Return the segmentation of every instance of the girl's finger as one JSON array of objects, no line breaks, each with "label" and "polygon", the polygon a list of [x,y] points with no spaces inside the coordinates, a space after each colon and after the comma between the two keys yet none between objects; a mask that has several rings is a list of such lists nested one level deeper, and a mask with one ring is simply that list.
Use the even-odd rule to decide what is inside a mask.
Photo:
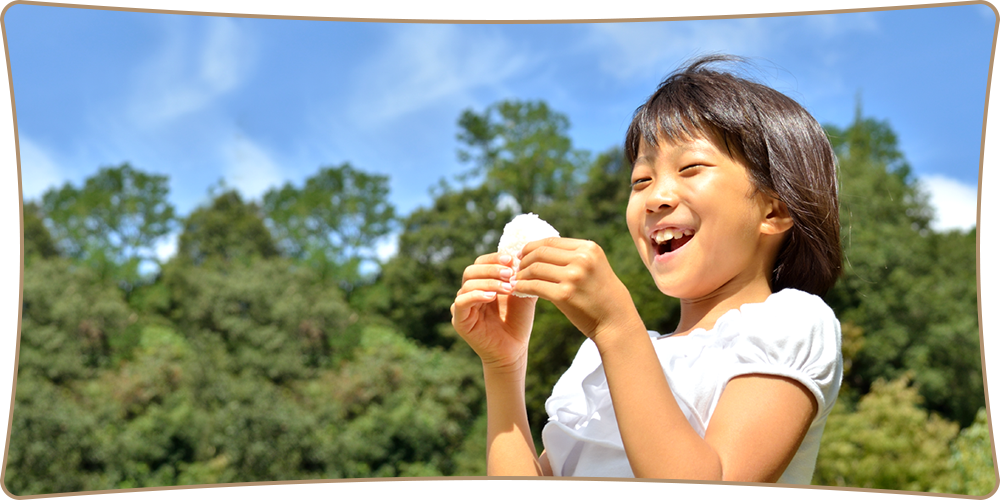
[{"label": "girl's finger", "polygon": [[506,293],[510,293],[511,289],[511,285],[509,282],[495,279],[472,279],[464,282],[462,288],[458,291],[457,296],[476,291],[487,292]]},{"label": "girl's finger", "polygon": [[457,326],[468,321],[474,307],[494,301],[497,296],[497,292],[480,290],[473,290],[457,296],[451,307],[452,319],[453,325]]},{"label": "girl's finger", "polygon": [[578,258],[578,252],[573,249],[569,249],[552,246],[541,246],[530,249],[526,246],[526,251],[522,251],[522,257],[518,268],[523,268],[531,265],[537,262],[543,262],[561,266],[565,266],[570,264]]},{"label": "girl's finger", "polygon": [[464,311],[483,304],[487,304],[497,299],[497,293],[495,290],[467,290],[455,296],[455,300],[451,305],[451,315],[457,317],[457,312]]},{"label": "girl's finger", "polygon": [[491,302],[497,298],[497,292],[485,290],[472,290],[457,296],[452,306],[457,310],[459,310],[477,305]]},{"label": "girl's finger", "polygon": [[535,250],[541,247],[545,247],[560,248],[564,250],[573,250],[577,249],[582,245],[589,243],[589,240],[584,240],[571,238],[555,237],[552,237],[530,242],[525,245],[521,252],[522,255],[526,255]]},{"label": "girl's finger", "polygon": [[474,264],[467,267],[463,274],[463,282],[474,280],[488,279],[507,280],[512,276],[513,272],[512,268],[506,265],[490,264]]},{"label": "girl's finger", "polygon": [[495,252],[494,253],[481,255],[475,260],[474,264],[492,264],[509,265],[513,259],[508,255]]},{"label": "girl's finger", "polygon": [[563,285],[559,283],[534,279],[523,281],[517,280],[513,286],[513,291],[534,296],[554,302],[564,300],[567,288]]},{"label": "girl's finger", "polygon": [[521,267],[516,276],[512,281],[515,284],[527,281],[543,281],[553,283],[559,283],[568,281],[573,277],[574,269],[566,266],[552,264],[545,262],[536,262],[526,266]]}]

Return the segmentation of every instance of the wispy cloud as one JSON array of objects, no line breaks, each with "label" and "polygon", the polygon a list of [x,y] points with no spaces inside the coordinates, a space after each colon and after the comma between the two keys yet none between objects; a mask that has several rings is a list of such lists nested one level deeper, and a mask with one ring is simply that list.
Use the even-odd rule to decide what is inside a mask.
[{"label": "wispy cloud", "polygon": [[[737,54],[753,58],[769,58],[794,46],[798,37],[820,38],[833,38],[859,32],[874,32],[879,30],[878,17],[873,13],[866,12],[853,14],[835,14],[773,18],[725,19],[712,20],[623,23],[602,23],[590,25],[590,34],[583,43],[595,52],[601,70],[622,80],[665,76],[666,71],[691,58],[702,54],[719,52]],[[836,46],[831,46],[830,52],[835,52]]]},{"label": "wispy cloud", "polygon": [[159,124],[203,109],[215,99],[238,87],[250,72],[255,58],[253,39],[242,29],[237,20],[217,17],[202,19],[194,18],[172,19],[166,24],[168,32],[163,48],[137,69],[130,105],[131,117],[138,123],[148,125]]},{"label": "wispy cloud", "polygon": [[224,177],[227,184],[236,187],[243,196],[250,199],[258,199],[269,188],[279,185],[283,180],[282,170],[269,152],[254,142],[242,136],[238,136],[224,145],[222,151],[225,162]]},{"label": "wispy cloud", "polygon": [[698,21],[615,23],[601,23],[590,25],[591,32],[584,43],[597,52],[596,57],[601,70],[622,80],[664,76],[664,70],[690,58],[706,52],[727,52],[751,55],[763,51],[773,37],[759,18],[745,19]]},{"label": "wispy cloud", "polygon": [[514,49],[500,34],[485,27],[473,30],[452,25],[413,24],[392,26],[392,38],[385,49],[360,67],[354,77],[357,86],[354,91],[352,113],[356,120],[368,125],[384,122],[426,107],[444,98],[485,86],[497,86],[526,67],[529,61],[527,55]]},{"label": "wispy cloud", "polygon": [[25,200],[39,199],[43,193],[50,188],[64,183],[66,179],[58,165],[50,153],[26,135],[20,133],[19,140],[22,193]]},{"label": "wispy cloud", "polygon": [[[830,14],[803,16],[801,18],[809,32],[814,35],[820,35],[827,38],[860,32],[872,33],[879,31],[879,25],[876,13],[872,12],[860,12],[856,13]],[[793,22],[798,18],[792,17],[787,19]]]},{"label": "wispy cloud", "polygon": [[920,177],[919,181],[922,186],[930,195],[930,202],[936,213],[931,225],[934,230],[941,231],[955,229],[967,230],[976,226],[978,191],[977,186],[964,184],[952,178],[941,175],[928,175]]}]

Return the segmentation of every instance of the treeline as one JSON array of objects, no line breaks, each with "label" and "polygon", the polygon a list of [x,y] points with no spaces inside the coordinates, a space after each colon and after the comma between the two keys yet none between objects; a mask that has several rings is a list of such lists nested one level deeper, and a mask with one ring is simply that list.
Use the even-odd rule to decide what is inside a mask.
[{"label": "treeline", "polygon": [[[179,219],[167,200],[167,179],[124,165],[102,169],[82,186],[65,185],[24,204],[25,267],[18,375],[5,483],[13,495],[188,484],[328,478],[481,475],[485,470],[485,411],[481,364],[451,328],[449,309],[465,268],[477,255],[495,250],[503,225],[518,212],[535,212],[567,236],[598,241],[630,290],[649,329],[672,331],[680,314],[677,302],[659,293],[637,255],[624,223],[630,169],[617,148],[599,154],[574,148],[568,136],[569,120],[542,102],[505,101],[459,117],[458,155],[470,168],[458,179],[442,179],[430,205],[399,218],[388,199],[387,178],[344,165],[322,168],[301,186],[287,184],[252,202],[223,187],[213,191],[210,202]],[[983,495],[993,490],[995,479],[984,399],[976,296],[975,231],[933,232],[928,200],[914,180],[887,123],[862,117],[845,127],[827,127],[840,161],[845,276],[826,298],[844,324],[845,386],[825,432],[814,483]],[[529,355],[527,406],[536,438],[545,422],[544,401],[584,338],[552,305],[540,300]],[[157,262],[154,245],[179,228],[178,252],[166,262]],[[398,253],[383,264],[376,259],[376,243],[398,233]]]}]

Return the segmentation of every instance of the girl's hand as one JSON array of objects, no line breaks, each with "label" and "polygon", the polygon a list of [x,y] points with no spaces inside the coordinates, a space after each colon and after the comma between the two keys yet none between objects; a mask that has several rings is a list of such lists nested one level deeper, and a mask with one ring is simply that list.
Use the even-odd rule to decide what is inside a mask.
[{"label": "girl's hand", "polygon": [[503,371],[514,369],[522,370],[526,367],[527,348],[533,321],[536,298],[520,298],[510,295],[510,280],[513,274],[511,256],[494,253],[481,256],[471,265],[467,267],[463,275],[463,283],[451,308],[452,323],[457,332],[481,358],[485,368]]},{"label": "girl's hand", "polygon": [[596,337],[609,327],[641,323],[629,292],[613,271],[601,247],[592,241],[564,238],[548,238],[529,243],[523,248],[520,269],[512,283],[515,291],[545,298],[555,304],[582,333],[596,341]]}]

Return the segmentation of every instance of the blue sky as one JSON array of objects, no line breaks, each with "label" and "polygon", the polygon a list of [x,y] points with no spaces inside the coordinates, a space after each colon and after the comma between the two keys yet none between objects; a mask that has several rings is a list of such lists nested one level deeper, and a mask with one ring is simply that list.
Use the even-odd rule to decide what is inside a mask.
[{"label": "blue sky", "polygon": [[[939,210],[938,227],[970,227],[975,223],[977,186],[986,89],[995,22],[994,12],[984,4],[828,15],[690,21],[575,24],[407,24],[208,17],[94,10],[19,4],[8,9],[4,19],[15,100],[25,199],[37,199],[45,190],[68,181],[77,185],[101,167],[128,162],[142,170],[170,176],[171,200],[182,215],[208,200],[208,190],[222,179],[251,199],[284,182],[300,183],[322,166],[349,162],[357,168],[389,175],[392,201],[403,214],[430,202],[429,187],[467,168],[457,161],[456,120],[463,109],[480,110],[502,99],[541,99],[569,117],[574,146],[597,153],[619,145],[633,110],[668,72],[693,55],[720,50],[756,59],[759,79],[798,100],[822,122],[845,126],[853,118],[856,95],[861,92],[865,115],[888,121],[899,136],[901,148]],[[167,256],[173,244],[164,240],[160,254]]]}]

